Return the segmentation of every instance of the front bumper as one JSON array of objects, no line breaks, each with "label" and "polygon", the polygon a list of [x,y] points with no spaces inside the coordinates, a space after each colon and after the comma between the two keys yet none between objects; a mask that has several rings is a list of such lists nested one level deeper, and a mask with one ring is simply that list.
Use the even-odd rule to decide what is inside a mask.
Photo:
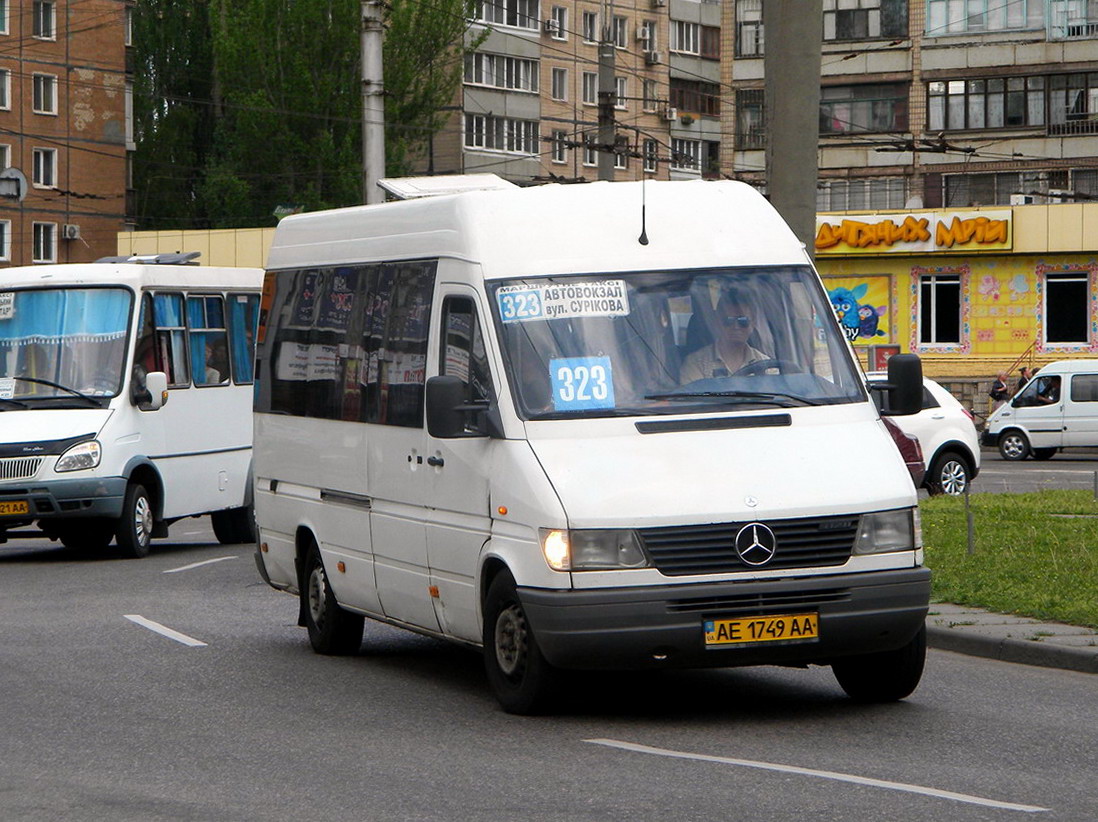
[{"label": "front bumper", "polygon": [[996,447],[998,444],[999,435],[991,433],[985,429],[980,435],[980,445],[988,447]]},{"label": "front bumper", "polygon": [[[554,591],[524,587],[517,591],[539,645],[548,662],[559,667],[580,669],[724,667],[767,664],[794,665],[814,663],[827,664],[837,658],[897,649],[911,640],[925,622],[930,597],[930,572],[926,567],[902,570],[763,581],[710,583],[586,591]],[[731,647],[705,648],[702,624],[705,619],[804,613],[819,613],[819,639],[810,642],[749,644]]]},{"label": "front bumper", "polygon": [[86,518],[117,518],[121,515],[126,487],[126,479],[122,477],[70,479],[4,485],[0,485],[0,502],[27,501],[29,510],[27,514],[0,517],[0,530],[26,524],[35,520],[40,522]]}]

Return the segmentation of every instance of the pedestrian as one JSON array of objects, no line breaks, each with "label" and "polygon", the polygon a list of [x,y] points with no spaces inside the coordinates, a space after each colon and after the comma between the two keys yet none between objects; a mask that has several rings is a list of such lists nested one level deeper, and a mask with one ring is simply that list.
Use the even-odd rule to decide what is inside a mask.
[{"label": "pedestrian", "polygon": [[1018,381],[1015,393],[1019,393],[1032,378],[1032,372],[1030,368],[1026,367],[1019,368],[1020,377]]},{"label": "pedestrian", "polygon": [[993,406],[992,411],[996,410],[1004,404],[1010,393],[1007,383],[1007,374],[1004,372],[999,372],[992,384],[989,395],[993,401]]}]

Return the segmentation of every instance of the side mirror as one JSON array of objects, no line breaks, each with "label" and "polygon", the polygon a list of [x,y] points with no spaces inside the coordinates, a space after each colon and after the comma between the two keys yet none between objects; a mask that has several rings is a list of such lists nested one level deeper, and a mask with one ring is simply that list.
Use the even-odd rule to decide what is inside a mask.
[{"label": "side mirror", "polygon": [[[445,375],[428,378],[426,385],[426,416],[428,432],[433,437],[445,439],[488,435],[481,420],[485,412],[490,412],[489,402],[467,403],[465,399],[465,383],[455,376]],[[476,414],[474,426],[469,425],[471,411]]]},{"label": "side mirror", "polygon": [[891,415],[902,416],[914,414],[922,409],[923,391],[923,377],[920,357],[913,354],[897,354],[888,359],[888,405]]},{"label": "side mirror", "polygon": [[142,410],[157,410],[163,406],[168,401],[167,380],[166,372],[158,371],[147,373],[145,380],[145,387],[149,395],[146,403],[142,404]]}]

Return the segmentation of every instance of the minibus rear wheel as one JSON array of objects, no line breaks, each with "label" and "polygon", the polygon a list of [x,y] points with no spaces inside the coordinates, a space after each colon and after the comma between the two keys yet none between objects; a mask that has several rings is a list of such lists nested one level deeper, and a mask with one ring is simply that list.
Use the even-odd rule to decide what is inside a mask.
[{"label": "minibus rear wheel", "polygon": [[844,691],[855,701],[866,703],[876,703],[897,701],[910,695],[918,686],[924,667],[926,651],[926,629],[924,624],[910,642],[896,650],[855,656],[835,661],[832,665],[834,675]]},{"label": "minibus rear wheel", "polygon": [[314,540],[307,550],[303,586],[300,594],[304,601],[305,621],[311,645],[316,652],[327,655],[349,655],[357,652],[361,646],[364,628],[364,617],[347,611],[340,607],[331,589],[319,550]]},{"label": "minibus rear wheel", "polygon": [[514,579],[508,571],[502,571],[493,578],[484,600],[483,617],[483,645],[487,678],[504,711],[515,714],[537,714],[547,709],[555,689],[558,671],[550,665],[541,652],[518,596]]}]

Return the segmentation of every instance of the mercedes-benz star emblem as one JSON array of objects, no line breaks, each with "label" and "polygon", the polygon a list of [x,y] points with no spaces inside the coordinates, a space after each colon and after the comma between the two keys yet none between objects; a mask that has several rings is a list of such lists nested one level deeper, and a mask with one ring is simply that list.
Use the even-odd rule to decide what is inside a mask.
[{"label": "mercedes-benz star emblem", "polygon": [[776,537],[772,530],[764,524],[757,522],[752,522],[740,529],[735,538],[735,550],[740,559],[745,563],[752,566],[761,566],[766,564],[774,557],[776,550]]}]

